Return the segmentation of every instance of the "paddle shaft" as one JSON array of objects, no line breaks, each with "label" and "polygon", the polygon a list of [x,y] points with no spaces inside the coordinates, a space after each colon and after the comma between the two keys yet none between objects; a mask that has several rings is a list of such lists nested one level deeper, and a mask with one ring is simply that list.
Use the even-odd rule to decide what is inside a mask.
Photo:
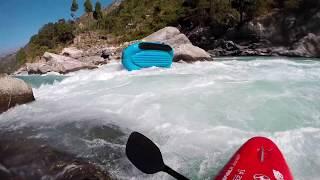
[{"label": "paddle shaft", "polygon": [[172,176],[178,180],[189,180],[189,179],[178,173],[166,165],[165,164],[165,169],[163,171],[167,173]]}]

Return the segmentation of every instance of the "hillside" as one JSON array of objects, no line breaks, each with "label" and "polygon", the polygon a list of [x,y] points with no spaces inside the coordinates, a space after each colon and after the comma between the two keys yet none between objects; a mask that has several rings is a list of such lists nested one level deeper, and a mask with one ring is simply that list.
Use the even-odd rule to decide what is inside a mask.
[{"label": "hillside", "polygon": [[[121,1],[116,1],[111,5],[102,9],[102,15],[97,18],[94,11],[87,13],[73,21],[60,20],[54,23],[49,23],[45,25],[39,30],[38,34],[34,35],[26,46],[18,52],[19,56],[16,58],[17,66],[21,65],[27,62],[32,62],[36,61],[46,52],[59,53],[64,47],[69,46],[76,40],[83,37],[90,40],[81,44],[77,44],[79,48],[92,47],[96,44],[107,43],[114,44],[139,39],[148,35],[155,31],[167,26],[173,26],[177,27],[191,39],[192,43],[206,50],[210,50],[214,56],[233,55],[275,55],[304,56],[317,57],[316,52],[293,52],[290,50],[299,49],[298,41],[303,46],[313,44],[318,42],[309,42],[308,34],[311,33],[318,35],[320,27],[317,25],[320,20],[320,2],[311,0],[232,0],[228,1],[222,0],[143,0],[123,0]],[[304,37],[307,41],[302,42]],[[260,31],[262,27],[264,31]]]},{"label": "hillside", "polygon": [[16,70],[19,66],[19,65],[16,59],[16,54],[14,53],[12,54],[10,54],[3,57],[0,57],[0,74],[3,73],[8,73],[8,74]]}]

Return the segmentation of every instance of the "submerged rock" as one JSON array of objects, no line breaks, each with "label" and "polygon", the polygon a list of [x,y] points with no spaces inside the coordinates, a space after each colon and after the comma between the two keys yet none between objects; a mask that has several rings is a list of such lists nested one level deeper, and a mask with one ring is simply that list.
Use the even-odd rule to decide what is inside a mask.
[{"label": "submerged rock", "polygon": [[210,59],[210,55],[204,50],[192,44],[189,39],[176,28],[174,27],[166,27],[150,35],[143,39],[143,41],[145,41],[160,42],[165,43],[173,47],[174,51],[174,60],[177,61],[182,60],[190,62],[194,61],[203,60],[208,60]]},{"label": "submerged rock", "polygon": [[3,76],[0,76],[0,113],[1,113],[16,105],[20,104],[24,104],[35,100],[33,93],[32,88],[28,85],[22,80],[14,78],[5,75],[1,75]]}]

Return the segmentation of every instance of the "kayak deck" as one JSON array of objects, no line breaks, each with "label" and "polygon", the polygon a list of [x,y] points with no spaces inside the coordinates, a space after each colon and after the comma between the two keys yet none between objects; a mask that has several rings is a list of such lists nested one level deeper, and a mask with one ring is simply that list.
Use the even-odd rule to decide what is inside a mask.
[{"label": "kayak deck", "polygon": [[254,137],[246,142],[234,155],[231,159],[227,164],[215,178],[217,180],[261,180],[293,180],[293,177],[287,164],[281,152],[277,146],[270,139],[263,137]]}]

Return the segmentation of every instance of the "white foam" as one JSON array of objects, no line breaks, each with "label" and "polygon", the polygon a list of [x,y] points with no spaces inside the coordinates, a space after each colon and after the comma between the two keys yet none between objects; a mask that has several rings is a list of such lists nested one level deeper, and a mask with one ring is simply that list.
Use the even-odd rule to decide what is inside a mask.
[{"label": "white foam", "polygon": [[[113,124],[119,126],[124,132],[141,131],[151,138],[161,147],[165,160],[169,165],[194,179],[211,179],[240,145],[251,137],[261,135],[269,137],[275,141],[283,151],[291,167],[296,179],[314,179],[320,176],[320,153],[315,149],[320,149],[320,62],[314,61],[290,61],[286,59],[279,59],[267,60],[258,58],[254,61],[237,61],[233,58],[225,58],[230,61],[204,62],[199,62],[192,64],[184,64],[175,63],[171,69],[153,68],[130,72],[125,71],[117,61],[95,70],[84,70],[73,73],[66,79],[51,86],[46,85],[34,90],[37,101],[33,103],[17,107],[0,116],[1,126],[18,129],[29,125],[54,127],[65,123],[96,120],[102,124]],[[115,169],[111,169],[119,178],[146,179],[167,179],[168,175],[145,176],[135,170],[123,170],[121,165]],[[106,141],[99,139],[86,141],[91,148],[109,145]]]}]

